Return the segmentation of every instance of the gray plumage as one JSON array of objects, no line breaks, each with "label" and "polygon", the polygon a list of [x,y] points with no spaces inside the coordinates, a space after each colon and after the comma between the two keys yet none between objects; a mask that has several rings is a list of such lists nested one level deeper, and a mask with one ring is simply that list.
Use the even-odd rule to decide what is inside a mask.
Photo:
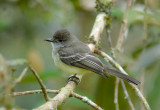
[{"label": "gray plumage", "polygon": [[88,70],[89,70],[102,76],[106,78],[107,78],[109,73],[113,75],[123,79],[131,83],[138,85],[140,82],[133,78],[118,71],[113,69],[111,69],[102,63],[96,55],[90,51],[89,47],[87,45],[80,41],[73,35],[68,31],[66,30],[60,30],[56,32],[55,33],[52,39],[46,41],[48,41],[53,42],[54,52],[54,53],[58,53],[60,60],[64,63],[68,65],[70,65],[76,67],[82,68]]}]

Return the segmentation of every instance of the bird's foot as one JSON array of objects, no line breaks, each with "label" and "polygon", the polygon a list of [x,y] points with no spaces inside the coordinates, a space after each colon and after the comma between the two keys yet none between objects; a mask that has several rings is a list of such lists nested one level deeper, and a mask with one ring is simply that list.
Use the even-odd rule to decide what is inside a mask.
[{"label": "bird's foot", "polygon": [[72,81],[76,83],[78,85],[80,81],[80,80],[77,76],[76,78],[76,74],[71,76],[70,76],[67,81],[66,84],[67,86],[68,82]]}]

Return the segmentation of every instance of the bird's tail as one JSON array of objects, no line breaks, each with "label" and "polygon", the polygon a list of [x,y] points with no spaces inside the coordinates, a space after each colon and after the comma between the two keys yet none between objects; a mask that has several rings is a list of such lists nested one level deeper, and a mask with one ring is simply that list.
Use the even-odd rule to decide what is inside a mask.
[{"label": "bird's tail", "polygon": [[109,73],[122,79],[126,80],[128,82],[132,83],[136,85],[140,84],[140,82],[134,78],[131,77],[116,70],[108,68],[105,64],[104,67],[105,65],[105,73],[108,74]]}]

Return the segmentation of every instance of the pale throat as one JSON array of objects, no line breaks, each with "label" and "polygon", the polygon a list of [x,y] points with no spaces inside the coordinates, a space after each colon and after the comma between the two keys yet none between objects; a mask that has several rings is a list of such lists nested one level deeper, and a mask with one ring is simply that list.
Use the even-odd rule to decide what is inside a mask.
[{"label": "pale throat", "polygon": [[54,54],[58,52],[61,47],[65,47],[60,43],[57,43],[55,44],[51,42],[52,49]]}]

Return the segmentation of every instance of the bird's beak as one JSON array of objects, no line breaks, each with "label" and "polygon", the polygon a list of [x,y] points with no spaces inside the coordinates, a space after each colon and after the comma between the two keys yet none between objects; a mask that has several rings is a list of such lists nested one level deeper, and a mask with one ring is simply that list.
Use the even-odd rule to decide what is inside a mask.
[{"label": "bird's beak", "polygon": [[48,38],[43,41],[53,42],[53,39],[52,38]]}]

